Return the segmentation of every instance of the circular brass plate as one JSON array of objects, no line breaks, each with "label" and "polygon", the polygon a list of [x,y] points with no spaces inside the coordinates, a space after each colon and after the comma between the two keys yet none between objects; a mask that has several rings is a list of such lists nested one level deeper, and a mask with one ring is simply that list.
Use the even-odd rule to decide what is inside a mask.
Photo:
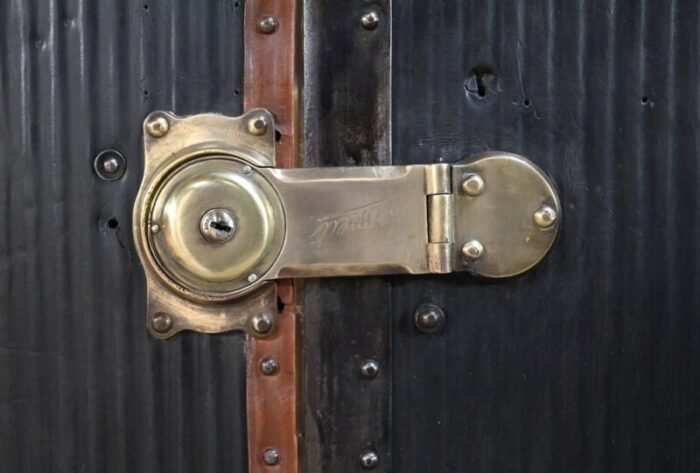
[{"label": "circular brass plate", "polygon": [[[279,255],[283,243],[285,231],[284,211],[277,193],[267,180],[252,166],[233,158],[215,156],[195,160],[174,171],[161,185],[153,202],[150,218],[151,226],[156,223],[161,229],[157,232],[148,234],[151,250],[162,269],[175,281],[193,291],[204,295],[229,296],[238,294],[260,284],[264,276]],[[225,243],[212,243],[203,236],[199,228],[203,215],[213,209],[223,209],[231,213],[235,221],[235,235]]]},{"label": "circular brass plate", "polygon": [[[560,224],[562,211],[555,189],[546,176],[535,164],[519,156],[506,153],[492,153],[465,165],[454,165],[453,178],[455,222],[455,248],[457,255],[456,269],[466,269],[481,276],[497,278],[517,275],[531,268],[544,258],[555,240]],[[471,195],[463,189],[462,182],[474,175],[479,175],[483,181],[483,190],[477,195]],[[545,229],[538,221],[536,214],[544,208],[548,208],[551,213],[546,214],[553,221]],[[480,246],[481,251],[474,253],[474,246]]]}]

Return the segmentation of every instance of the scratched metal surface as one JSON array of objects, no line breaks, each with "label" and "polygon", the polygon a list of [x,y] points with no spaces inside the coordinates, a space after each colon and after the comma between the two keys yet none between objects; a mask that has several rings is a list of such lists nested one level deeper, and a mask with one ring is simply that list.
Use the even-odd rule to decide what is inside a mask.
[{"label": "scratched metal surface", "polygon": [[[697,1],[579,1],[526,0],[405,1],[393,3],[393,163],[453,162],[488,149],[514,151],[532,159],[550,174],[558,187],[565,212],[561,237],[547,259],[535,271],[508,281],[479,281],[467,275],[396,278],[393,287],[393,464],[396,472],[700,472],[700,255],[697,250],[700,231],[698,57],[700,7]],[[445,308],[448,322],[442,335],[418,335],[409,318],[415,306],[431,301]],[[482,82],[468,74],[477,67]]]},{"label": "scratched metal surface", "polygon": [[[181,114],[215,111],[236,115],[241,111],[242,55],[242,3],[219,0],[191,2],[48,0],[6,0],[0,4],[0,472],[245,472],[244,340],[240,334],[216,336],[186,334],[166,343],[149,338],[145,329],[145,280],[131,241],[131,207],[142,172],[141,121],[153,109],[169,109]],[[105,148],[115,148],[125,155],[129,168],[121,182],[100,181],[92,172],[92,157]]]}]

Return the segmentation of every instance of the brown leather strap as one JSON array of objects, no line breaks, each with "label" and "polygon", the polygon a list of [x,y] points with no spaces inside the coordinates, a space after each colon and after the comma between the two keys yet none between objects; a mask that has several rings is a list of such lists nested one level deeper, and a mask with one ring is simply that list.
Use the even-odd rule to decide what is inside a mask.
[{"label": "brown leather strap", "polygon": [[[247,412],[249,473],[275,472],[294,473],[298,472],[299,454],[297,438],[298,426],[298,382],[297,341],[298,317],[295,311],[295,289],[292,280],[278,282],[278,296],[287,309],[278,314],[276,327],[271,335],[264,339],[247,338]],[[244,30],[245,50],[244,90],[244,110],[261,107],[270,110],[274,114],[277,136],[276,167],[295,167],[297,153],[296,130],[297,123],[296,62],[296,0],[247,0],[245,8]],[[262,359],[273,359],[279,365],[273,374],[265,374],[261,369]],[[273,448],[279,455],[278,464],[265,463],[264,451]],[[260,26],[265,17],[267,21]]]}]

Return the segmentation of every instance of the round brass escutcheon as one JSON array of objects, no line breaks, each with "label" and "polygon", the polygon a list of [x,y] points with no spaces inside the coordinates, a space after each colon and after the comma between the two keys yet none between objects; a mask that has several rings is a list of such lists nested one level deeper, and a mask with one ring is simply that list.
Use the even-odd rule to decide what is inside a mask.
[{"label": "round brass escutcheon", "polygon": [[[285,233],[285,221],[283,207],[275,190],[263,175],[245,162],[230,157],[214,156],[194,160],[171,173],[158,190],[151,209],[150,220],[159,223],[160,231],[149,235],[150,248],[162,269],[176,282],[197,293],[208,296],[234,296],[251,289],[259,284],[280,253]],[[261,275],[251,281],[249,274]]]}]

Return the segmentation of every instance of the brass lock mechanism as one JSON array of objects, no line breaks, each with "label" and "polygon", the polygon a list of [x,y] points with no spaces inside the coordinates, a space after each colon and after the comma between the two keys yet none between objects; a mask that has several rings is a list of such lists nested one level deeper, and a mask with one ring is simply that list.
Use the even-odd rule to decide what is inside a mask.
[{"label": "brass lock mechanism", "polygon": [[398,166],[275,169],[274,119],[267,110],[257,109],[235,118],[209,114],[180,117],[159,111],[149,115],[144,124],[145,163],[143,180],[136,200],[133,217],[134,240],[145,270],[148,287],[148,327],[155,336],[164,339],[183,329],[213,333],[241,328],[259,337],[269,334],[274,325],[276,294],[271,281],[281,278],[441,273],[465,270],[480,276],[498,278],[516,275],[536,265],[552,247],[562,214],[556,191],[543,172],[527,159],[509,153],[488,153],[460,163]]}]

